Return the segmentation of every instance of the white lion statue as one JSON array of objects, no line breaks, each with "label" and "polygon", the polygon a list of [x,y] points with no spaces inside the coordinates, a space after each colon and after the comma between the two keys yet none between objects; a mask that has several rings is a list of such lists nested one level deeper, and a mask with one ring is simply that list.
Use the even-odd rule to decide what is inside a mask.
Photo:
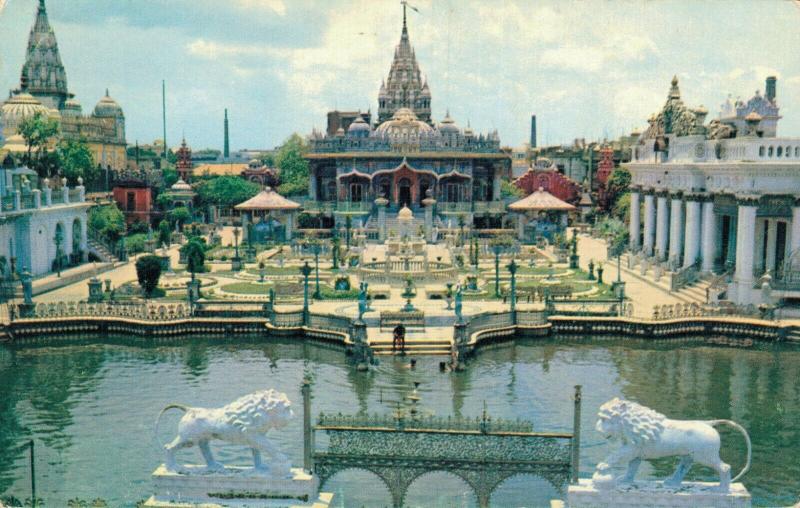
[{"label": "white lion statue", "polygon": [[[738,424],[729,420],[672,420],[653,410],[634,402],[615,398],[600,407],[596,429],[609,439],[621,441],[622,446],[597,466],[592,482],[599,488],[612,488],[618,483],[631,483],[642,460],[673,456],[682,456],[673,475],[663,483],[670,488],[678,488],[694,461],[716,470],[720,477],[719,491],[728,492],[731,482],[739,479],[749,470],[751,461],[751,444],[748,432]],[[714,426],[725,423],[742,433],[747,445],[747,463],[735,478],[731,479],[730,466],[720,459],[720,436]],[[627,464],[627,473],[615,479],[611,473],[611,467]]]},{"label": "white lion statue", "polygon": [[[156,434],[161,416],[168,410],[175,408],[185,412],[178,425],[178,435],[173,441],[163,447],[166,452],[165,467],[171,471],[185,471],[177,466],[175,456],[177,450],[197,445],[206,461],[207,471],[221,471],[226,468],[214,459],[208,443],[213,439],[249,446],[252,450],[255,470],[269,472],[272,476],[285,477],[290,473],[290,464],[287,457],[276,448],[264,435],[270,429],[278,429],[284,427],[293,416],[291,403],[285,394],[271,389],[253,393],[244,396],[225,406],[217,408],[206,408],[190,407],[178,404],[170,404],[161,411],[156,422]],[[261,452],[268,453],[271,463],[267,466],[262,463]]]}]

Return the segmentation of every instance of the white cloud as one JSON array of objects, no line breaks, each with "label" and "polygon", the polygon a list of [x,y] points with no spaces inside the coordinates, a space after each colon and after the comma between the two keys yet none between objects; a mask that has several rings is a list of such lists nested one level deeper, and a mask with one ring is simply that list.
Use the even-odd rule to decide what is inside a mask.
[{"label": "white cloud", "polygon": [[263,9],[268,10],[279,16],[284,16],[286,13],[286,6],[283,0],[235,0],[235,5],[239,8],[244,10]]}]

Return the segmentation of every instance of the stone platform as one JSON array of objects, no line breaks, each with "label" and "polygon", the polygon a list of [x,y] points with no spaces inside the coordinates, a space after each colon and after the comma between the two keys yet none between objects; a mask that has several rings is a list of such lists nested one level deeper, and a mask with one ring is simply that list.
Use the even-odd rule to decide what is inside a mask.
[{"label": "stone platform", "polygon": [[299,468],[291,468],[291,477],[283,478],[273,478],[269,473],[256,471],[251,468],[235,467],[228,467],[222,472],[204,472],[205,468],[201,466],[186,466],[187,473],[170,472],[162,464],[151,474],[156,494],[146,501],[144,506],[155,508],[187,508],[191,507],[214,508],[230,507],[243,508],[298,508],[303,507],[326,508],[332,503],[333,493],[318,493],[319,479]]},{"label": "stone platform", "polygon": [[607,490],[596,489],[591,480],[581,479],[578,485],[569,485],[566,504],[566,508],[611,508],[644,507],[687,508],[751,508],[751,496],[741,482],[732,484],[729,492],[718,492],[716,482],[686,482],[678,489],[665,488],[662,481],[638,482],[628,486],[622,486]]}]

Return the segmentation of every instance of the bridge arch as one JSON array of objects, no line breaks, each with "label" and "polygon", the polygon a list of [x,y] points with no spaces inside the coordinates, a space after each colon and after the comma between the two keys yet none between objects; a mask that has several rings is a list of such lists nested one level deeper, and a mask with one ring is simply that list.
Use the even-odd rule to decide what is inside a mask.
[{"label": "bridge arch", "polygon": [[[386,505],[391,505],[395,497],[390,484],[379,472],[366,467],[348,465],[343,467],[329,470],[324,477],[320,474],[321,480],[319,490],[323,491],[330,486],[332,480],[336,480],[354,473],[360,476],[367,476],[371,478],[377,478],[379,482],[386,494]],[[318,474],[321,472],[314,471]]]},{"label": "bridge arch", "polygon": [[490,506],[524,506],[528,505],[539,506],[547,506],[552,499],[562,498],[562,490],[558,484],[554,483],[555,480],[539,474],[527,472],[512,473],[497,484],[489,494]]},{"label": "bridge arch", "polygon": [[[478,491],[469,479],[457,471],[453,471],[444,469],[433,469],[435,470],[422,471],[410,478],[400,497],[401,506],[416,507],[431,506],[431,489],[414,489],[414,486],[427,477],[435,477],[437,489],[447,492],[460,493],[468,495],[470,499],[468,503],[463,503],[464,499],[459,499],[458,506],[466,506],[475,507],[480,506]],[[427,496],[425,498],[417,499],[421,495]],[[447,503],[448,507],[454,503]]]}]

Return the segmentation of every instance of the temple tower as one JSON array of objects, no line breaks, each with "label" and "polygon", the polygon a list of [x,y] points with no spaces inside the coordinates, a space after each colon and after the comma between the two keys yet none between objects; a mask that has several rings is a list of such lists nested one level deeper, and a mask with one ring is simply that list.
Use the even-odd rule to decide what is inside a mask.
[{"label": "temple tower", "polygon": [[25,61],[21,73],[19,91],[28,93],[35,97],[45,106],[51,109],[62,110],[67,99],[74,96],[68,92],[66,73],[61,60],[54,31],[49,23],[44,0],[39,0],[38,8],[35,22],[30,32]]},{"label": "temple tower", "polygon": [[431,94],[427,81],[423,81],[415,56],[415,52],[410,43],[406,18],[406,3],[403,2],[403,23],[400,42],[395,49],[394,57],[387,79],[381,84],[379,95],[378,123],[381,123],[392,118],[395,111],[401,108],[410,108],[420,120],[431,124]]}]

